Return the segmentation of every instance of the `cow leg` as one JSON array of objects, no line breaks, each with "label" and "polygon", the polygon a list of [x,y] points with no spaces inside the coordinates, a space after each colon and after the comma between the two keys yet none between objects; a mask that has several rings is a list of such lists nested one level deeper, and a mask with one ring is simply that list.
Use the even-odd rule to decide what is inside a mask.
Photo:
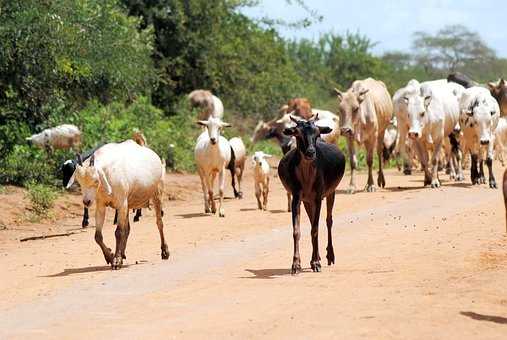
[{"label": "cow leg", "polygon": [[440,155],[442,144],[442,140],[434,140],[434,151],[432,157],[432,176],[431,187],[433,188],[437,188],[441,186],[441,184],[438,177],[438,169],[439,165]]},{"label": "cow leg", "polygon": [[[383,138],[378,138],[377,141],[377,155],[379,162],[379,167],[378,178],[377,183],[379,188],[384,188],[386,183],[383,171],[383,158],[382,156],[384,151],[384,147]],[[384,131],[378,134],[384,136]]]},{"label": "cow leg", "polygon": [[412,173],[412,162],[411,157],[407,154],[406,141],[406,137],[408,132],[407,128],[403,127],[400,126],[399,131],[399,140],[398,140],[396,148],[399,148],[399,153],[401,157],[403,164],[403,173],[406,175],[411,175]]},{"label": "cow leg", "polygon": [[497,189],[497,186],[493,171],[493,160],[494,148],[493,150],[494,144],[494,140],[492,140],[489,145],[488,148],[488,152],[486,162],[487,168],[488,166],[489,183],[489,187],[493,189]]},{"label": "cow leg", "polygon": [[118,222],[118,212],[115,208],[115,212],[113,224],[116,225]]},{"label": "cow leg", "polygon": [[446,168],[446,174],[449,174],[451,180],[456,180],[455,161],[452,152],[451,144],[449,142],[448,138],[443,140],[443,147],[445,156]]},{"label": "cow leg", "polygon": [[429,185],[432,183],[432,176],[428,168],[428,157],[426,148],[423,146],[422,142],[418,139],[413,142],[414,143],[418,157],[422,167],[425,174],[424,182],[424,186]]},{"label": "cow leg", "polygon": [[142,218],[142,209],[136,209],[136,213],[133,219],[134,222],[138,222],[140,218],[141,216]]},{"label": "cow leg", "polygon": [[257,201],[259,211],[260,210],[262,210],[261,195],[261,187],[260,183],[255,183],[255,194]]},{"label": "cow leg", "polygon": [[327,196],[326,198],[327,214],[326,218],[326,222],[328,234],[328,242],[327,247],[326,249],[327,253],[326,257],[328,261],[328,265],[334,264],[335,263],[335,259],[333,246],[332,241],[332,228],[333,222],[332,215],[332,211],[334,204],[335,197],[335,193],[334,192]]},{"label": "cow leg", "polygon": [[120,269],[123,263],[123,255],[125,252],[127,234],[128,222],[128,205],[126,200],[118,210],[118,223],[117,228],[115,233],[116,239],[116,247],[114,257],[112,261],[111,266],[113,270]]},{"label": "cow leg", "polygon": [[471,181],[473,185],[479,184],[479,173],[477,168],[478,162],[478,155],[474,153],[472,153],[471,156]]},{"label": "cow leg", "polygon": [[107,264],[111,264],[113,259],[113,254],[111,253],[111,249],[106,246],[103,240],[102,230],[105,218],[106,208],[105,206],[97,202],[96,206],[95,217],[96,226],[95,235],[95,240],[97,244],[98,244],[102,251]]},{"label": "cow leg", "polygon": [[455,181],[463,181],[464,179],[463,167],[462,163],[463,155],[461,148],[460,150],[460,145],[456,145],[458,146],[453,146],[452,151],[452,157],[454,161],[455,165],[456,175]]},{"label": "cow leg", "polygon": [[225,215],[223,207],[224,189],[225,187],[225,169],[222,169],[219,174],[219,217],[225,217]]},{"label": "cow leg", "polygon": [[160,236],[161,246],[161,258],[164,260],[168,259],[170,255],[168,248],[168,246],[165,240],[163,220],[162,219],[162,206],[161,195],[159,192],[153,199],[156,216],[156,221]]},{"label": "cow leg", "polygon": [[82,228],[86,228],[89,224],[89,211],[87,207],[84,207],[82,223]]},{"label": "cow leg", "polygon": [[355,176],[354,171],[357,167],[357,158],[356,158],[354,141],[353,137],[348,137],[347,142],[351,172],[351,177],[348,192],[350,194],[354,193],[356,188],[355,183]]},{"label": "cow leg", "polygon": [[373,161],[374,147],[374,143],[370,142],[365,142],[366,149],[367,153],[368,176],[367,184],[365,190],[365,191],[370,192],[374,192],[375,190],[374,182],[373,177]]},{"label": "cow leg", "polygon": [[486,182],[486,180],[484,170],[484,162],[482,154],[482,151],[479,158],[479,183],[481,184],[485,184]]},{"label": "cow leg", "polygon": [[236,179],[236,172],[235,174],[236,169],[234,164],[229,168],[231,175],[231,182],[233,189],[235,199],[239,197],[239,193],[236,189],[236,182],[235,177]]},{"label": "cow leg", "polygon": [[305,209],[309,218],[311,222],[311,229],[312,247],[313,249],[312,254],[312,258],[310,264],[311,267],[314,272],[320,272],[321,270],[320,257],[318,245],[318,227],[320,215],[320,211],[322,200],[317,198],[313,203],[304,202]]},{"label": "cow leg", "polygon": [[291,212],[291,210],[292,202],[291,204],[292,198],[291,193],[287,191],[287,197],[288,207],[287,211],[290,212]]},{"label": "cow leg", "polygon": [[292,275],[298,274],[301,270],[301,262],[299,250],[300,230],[300,196],[298,192],[292,196],[292,213],[293,235],[294,247],[293,262],[291,272]]}]

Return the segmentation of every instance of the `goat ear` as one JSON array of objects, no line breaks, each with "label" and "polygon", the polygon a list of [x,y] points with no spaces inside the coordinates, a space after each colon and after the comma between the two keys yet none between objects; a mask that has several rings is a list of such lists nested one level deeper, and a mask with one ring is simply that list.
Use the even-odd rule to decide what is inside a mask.
[{"label": "goat ear", "polygon": [[488,84],[487,84],[489,89],[491,90],[489,91],[495,91],[496,89],[496,84],[493,82],[488,82]]},{"label": "goat ear", "polygon": [[264,154],[264,157],[266,158],[270,158],[273,156],[269,154]]},{"label": "goat ear", "polygon": [[318,128],[320,132],[320,134],[327,134],[332,132],[332,129],[330,127],[326,126],[319,126]]},{"label": "goat ear", "polygon": [[202,126],[207,126],[208,121],[207,123],[207,121],[200,120],[195,123]]},{"label": "goat ear", "polygon": [[296,131],[295,128],[285,128],[283,131],[284,134],[287,135],[291,136],[295,135]]},{"label": "goat ear", "polygon": [[75,170],[68,182],[65,188],[68,189],[73,185],[75,181],[76,172]]},{"label": "goat ear", "polygon": [[429,96],[425,96],[424,99],[424,104],[426,108],[430,105],[432,98],[430,95]]},{"label": "goat ear", "polygon": [[343,95],[341,91],[336,88],[334,88],[334,92],[335,92],[339,100],[342,100],[343,99]]},{"label": "goat ear", "polygon": [[97,170],[100,180],[100,182],[104,189],[108,195],[112,195],[112,189],[102,169],[97,169]]}]

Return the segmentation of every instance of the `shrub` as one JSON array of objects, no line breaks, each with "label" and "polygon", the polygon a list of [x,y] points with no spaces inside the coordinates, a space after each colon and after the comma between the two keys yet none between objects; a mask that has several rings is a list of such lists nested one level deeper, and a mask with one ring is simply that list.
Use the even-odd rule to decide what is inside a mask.
[{"label": "shrub", "polygon": [[39,184],[33,181],[28,181],[25,185],[27,189],[27,196],[31,203],[31,209],[36,217],[44,217],[48,216],[49,210],[53,207],[55,199],[57,198],[57,192],[51,187],[43,184]]}]

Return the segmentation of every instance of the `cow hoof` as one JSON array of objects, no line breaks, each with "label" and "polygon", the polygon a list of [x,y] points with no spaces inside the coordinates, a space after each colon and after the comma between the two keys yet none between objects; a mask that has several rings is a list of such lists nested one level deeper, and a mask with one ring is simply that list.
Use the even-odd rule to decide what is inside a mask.
[{"label": "cow hoof", "polygon": [[465,179],[463,175],[457,175],[455,179],[456,182],[460,182],[465,180],[463,179]]},{"label": "cow hoof", "polygon": [[375,192],[376,190],[375,186],[373,185],[367,185],[365,189],[365,191],[370,192]]},{"label": "cow hoof", "polygon": [[121,268],[123,260],[121,256],[115,256],[112,261],[111,266],[112,270],[117,270]]},{"label": "cow hoof", "polygon": [[496,181],[494,180],[490,180],[489,185],[490,188],[492,189],[496,189],[497,187]]},{"label": "cow hoof", "polygon": [[314,273],[315,272],[321,272],[321,265],[319,261],[312,261],[311,263],[311,267]]},{"label": "cow hoof", "polygon": [[437,179],[437,181],[433,181],[431,184],[431,187],[434,188],[438,188],[440,187],[440,183]]},{"label": "cow hoof", "polygon": [[219,217],[225,217],[225,213],[222,211],[219,212]]},{"label": "cow hoof", "polygon": [[133,221],[134,222],[138,222],[140,220],[139,216],[135,215],[137,216],[134,216]]},{"label": "cow hoof", "polygon": [[355,192],[355,186],[351,186],[347,189],[347,193],[350,194],[354,194]]},{"label": "cow hoof", "polygon": [[481,177],[480,179],[480,183],[483,184],[487,183],[486,182],[486,181],[485,177]]},{"label": "cow hoof", "polygon": [[205,208],[204,213],[206,214],[210,214],[211,212],[212,211],[208,208]]},{"label": "cow hoof", "polygon": [[243,197],[243,193],[242,192],[238,192],[237,197],[238,199],[242,199]]},{"label": "cow hoof", "polygon": [[404,169],[403,172],[404,175],[412,175],[412,170],[410,169]]},{"label": "cow hoof", "polygon": [[165,260],[169,259],[170,253],[167,248],[167,246],[161,248],[162,252],[161,250],[161,257],[164,261]]},{"label": "cow hoof", "polygon": [[89,226],[89,222],[87,221],[83,221],[82,224],[82,228],[87,228]]},{"label": "cow hoof", "polygon": [[294,275],[299,274],[302,270],[301,265],[298,263],[293,263],[291,270],[291,274]]}]

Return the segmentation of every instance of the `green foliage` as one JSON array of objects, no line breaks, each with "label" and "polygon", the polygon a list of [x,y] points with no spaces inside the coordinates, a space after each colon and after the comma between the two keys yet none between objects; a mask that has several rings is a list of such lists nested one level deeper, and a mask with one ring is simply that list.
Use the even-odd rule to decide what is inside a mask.
[{"label": "green foliage", "polygon": [[27,189],[27,193],[26,194],[29,199],[31,203],[31,210],[35,217],[47,217],[50,209],[52,208],[57,197],[57,193],[53,187],[37,183],[34,181],[30,181],[24,184]]}]

